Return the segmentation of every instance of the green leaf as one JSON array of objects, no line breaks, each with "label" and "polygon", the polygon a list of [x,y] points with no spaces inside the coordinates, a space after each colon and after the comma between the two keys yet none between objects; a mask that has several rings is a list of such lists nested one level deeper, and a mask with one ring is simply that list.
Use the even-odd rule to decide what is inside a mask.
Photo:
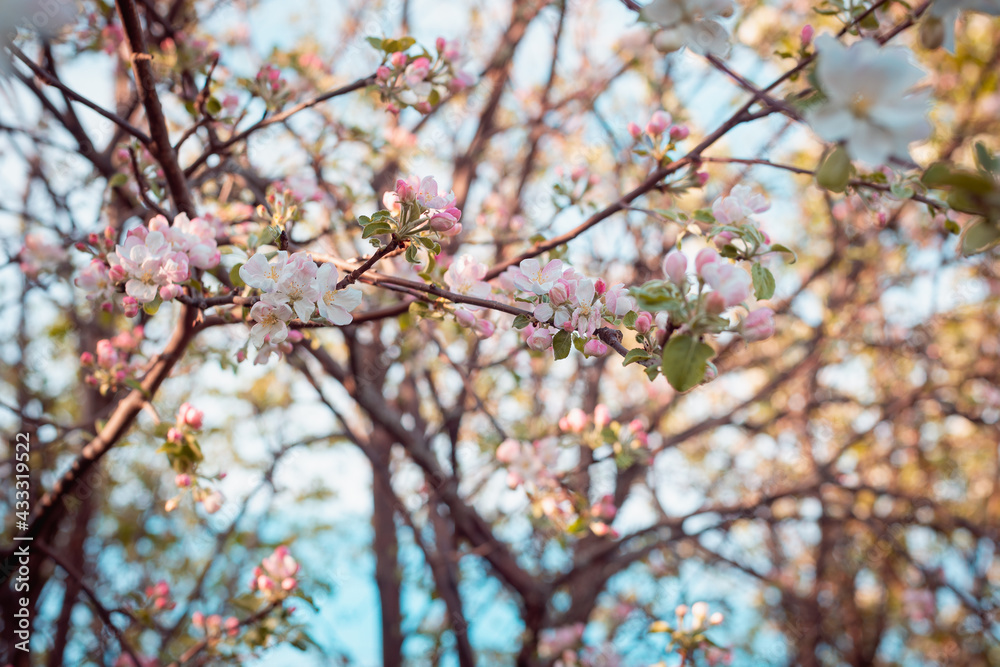
[{"label": "green leaf", "polygon": [[522,314],[518,314],[515,318],[513,322],[513,327],[518,330],[523,329],[529,325],[531,321],[529,317]]},{"label": "green leaf", "polygon": [[362,238],[366,239],[373,236],[391,232],[391,226],[385,222],[372,222],[364,227]]},{"label": "green leaf", "polygon": [[983,142],[979,141],[975,145],[976,162],[981,169],[991,174],[996,174],[1000,166],[1000,160],[989,151]]},{"label": "green leaf", "polygon": [[553,347],[555,359],[558,360],[565,359],[569,354],[572,347],[572,337],[571,333],[561,329],[553,338]]},{"label": "green leaf", "polygon": [[775,280],[772,273],[766,267],[756,262],[752,267],[751,272],[755,294],[758,300],[764,300],[769,299],[773,296],[775,289]]},{"label": "green leaf", "polygon": [[788,253],[792,255],[792,259],[790,264],[794,264],[797,260],[797,256],[795,252],[782,244],[772,244],[769,248],[773,251],[779,252]]},{"label": "green leaf", "polygon": [[643,348],[636,348],[628,351],[623,360],[622,366],[624,366],[651,358],[651,354]]},{"label": "green leaf", "polygon": [[214,116],[220,113],[223,107],[219,100],[213,96],[210,96],[206,102],[206,110],[209,114]]},{"label": "green leaf", "polygon": [[846,188],[850,178],[851,162],[846,150],[843,146],[838,146],[834,151],[830,153],[816,172],[816,181],[821,187],[834,192],[843,192]]},{"label": "green leaf", "polygon": [[229,272],[229,276],[232,283],[235,287],[240,288],[247,286],[241,277],[239,272],[243,265],[243,263],[239,263],[232,268]]},{"label": "green leaf", "polygon": [[145,304],[143,304],[143,309],[147,314],[151,315],[155,315],[158,309],[162,302],[161,298],[158,295],[153,301]]},{"label": "green leaf", "polygon": [[968,225],[963,232],[961,238],[961,251],[964,256],[969,256],[981,253],[1000,245],[1000,226],[989,222],[985,219],[977,219]]},{"label": "green leaf", "polygon": [[109,181],[109,185],[111,188],[124,186],[128,181],[128,175],[124,173],[116,173]]},{"label": "green leaf", "polygon": [[634,328],[636,321],[637,321],[638,313],[634,311],[630,311],[624,316],[623,321],[624,326],[630,329]]},{"label": "green leaf", "polygon": [[706,209],[698,209],[693,213],[693,217],[695,220],[707,223],[715,223],[716,219],[710,210]]},{"label": "green leaf", "polygon": [[370,44],[375,48],[381,50],[382,48],[382,39],[375,37],[367,37],[366,40]]},{"label": "green leaf", "polygon": [[410,263],[415,264],[419,262],[418,257],[418,251],[416,245],[411,244],[407,248],[405,253],[405,257],[406,261]]},{"label": "green leaf", "polygon": [[428,104],[432,107],[436,107],[440,101],[440,92],[436,89],[432,89],[428,96],[427,100]]},{"label": "green leaf", "polygon": [[656,379],[660,372],[660,368],[656,365],[651,365],[644,370],[649,380],[651,381]]},{"label": "green leaf", "polygon": [[961,228],[958,223],[952,220],[947,219],[944,224],[945,229],[951,234],[961,234]]},{"label": "green leaf", "polygon": [[703,382],[707,362],[714,354],[713,348],[689,335],[673,336],[663,350],[663,371],[672,387],[680,392],[687,391]]}]

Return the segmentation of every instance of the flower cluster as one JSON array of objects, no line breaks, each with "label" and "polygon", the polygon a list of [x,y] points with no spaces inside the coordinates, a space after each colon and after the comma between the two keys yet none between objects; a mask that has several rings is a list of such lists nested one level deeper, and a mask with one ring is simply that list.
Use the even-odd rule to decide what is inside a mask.
[{"label": "flower cluster", "polygon": [[99,303],[108,311],[117,286],[124,283],[126,295],[122,301],[126,316],[131,317],[137,315],[140,305],[172,300],[183,293],[183,286],[190,278],[191,269],[212,269],[220,263],[220,252],[216,243],[217,229],[213,223],[201,218],[190,219],[182,213],[175,217],[172,226],[164,216],[157,216],[150,221],[148,227],[142,226],[130,230],[123,245],[115,246],[114,253],[110,251],[115,232],[109,228],[102,238],[95,234],[89,235],[87,244],[79,243],[76,248],[95,255],[95,259],[80,273],[75,283],[88,292],[88,299]]},{"label": "flower cluster", "polygon": [[528,258],[515,267],[509,267],[500,279],[508,291],[519,291],[518,300],[532,305],[532,311],[535,322],[524,322],[522,336],[529,347],[536,350],[544,350],[555,346],[557,359],[568,355],[570,342],[575,338],[576,344],[587,356],[601,356],[607,352],[607,346],[598,336],[598,331],[606,322],[615,324],[635,308],[635,301],[627,294],[623,283],[608,287],[604,281],[585,278],[556,258],[543,265],[537,259]]},{"label": "flower cluster", "polygon": [[196,628],[204,632],[210,643],[217,642],[224,634],[234,638],[238,634],[240,625],[238,618],[231,616],[225,619],[217,614],[206,616],[201,612],[194,612],[192,615],[192,625]]},{"label": "flower cluster", "polygon": [[441,253],[441,247],[436,238],[449,237],[461,234],[463,226],[459,221],[463,213],[457,208],[455,194],[441,192],[435,178],[411,176],[407,179],[398,179],[394,189],[385,193],[382,200],[386,210],[378,211],[370,217],[364,216],[358,219],[364,229],[362,238],[368,238],[373,246],[377,248],[382,246],[380,235],[390,234],[396,242],[406,247],[405,259],[412,264],[419,263],[418,248],[426,249],[430,259],[426,273],[433,268],[436,256]]},{"label": "flower cluster", "polygon": [[[468,297],[487,299],[491,296],[492,290],[491,286],[483,280],[487,271],[487,267],[468,255],[462,255],[455,259],[444,275],[444,282],[452,292]],[[471,329],[479,336],[485,338],[491,336],[495,329],[493,323],[484,317],[477,318],[476,312],[481,312],[481,307],[473,304],[456,304],[453,308],[453,312],[457,321],[464,327]]]},{"label": "flower cluster", "polygon": [[133,357],[137,353],[144,334],[143,327],[139,326],[131,331],[123,331],[112,338],[99,340],[96,346],[96,355],[85,351],[80,358],[82,368],[86,372],[85,383],[98,388],[103,396],[119,389],[141,366]]},{"label": "flower cluster", "polygon": [[45,236],[35,233],[27,233],[24,239],[24,246],[18,254],[20,268],[25,275],[31,278],[36,278],[42,270],[50,271],[54,270],[58,264],[66,259],[66,251],[61,244],[49,241]]},{"label": "flower cluster", "polygon": [[303,323],[311,321],[315,313],[334,325],[343,326],[353,321],[351,311],[360,305],[362,297],[360,290],[352,287],[338,288],[338,270],[331,264],[317,265],[308,253],[300,252],[289,255],[287,251],[278,251],[269,260],[265,253],[257,252],[239,268],[239,275],[245,284],[262,292],[260,299],[251,309],[251,316],[255,322],[250,332],[250,341],[267,356],[290,337],[287,323],[296,315]]},{"label": "flower cluster", "polygon": [[[161,425],[160,432],[165,428],[165,442],[160,450],[166,453],[173,469],[177,472],[174,483],[182,492],[166,501],[165,508],[167,512],[173,511],[179,504],[184,494],[190,492],[195,502],[201,503],[204,510],[209,514],[213,514],[221,508],[224,502],[224,496],[217,490],[203,486],[199,482],[211,479],[197,474],[197,467],[204,459],[201,448],[197,440],[197,433],[202,430],[204,413],[188,403],[183,403],[178,410],[174,425]],[[226,476],[223,472],[213,478],[219,481]]]},{"label": "flower cluster", "polygon": [[263,592],[271,601],[281,600],[285,597],[299,585],[295,576],[299,570],[299,564],[290,554],[288,547],[283,545],[276,548],[274,552],[262,560],[261,566],[254,568],[253,577],[250,590]]},{"label": "flower cluster", "polygon": [[277,110],[284,106],[291,95],[286,81],[281,75],[281,70],[273,64],[267,64],[260,69],[253,80],[245,82],[247,89],[254,95],[263,100],[269,110]]},{"label": "flower cluster", "polygon": [[667,53],[686,47],[699,54],[727,55],[730,49],[729,34],[718,20],[733,15],[733,0],[655,0],[643,8],[641,15],[644,20],[659,25],[662,29],[656,33],[653,40],[656,47],[661,51]]},{"label": "flower cluster", "polygon": [[382,40],[370,38],[370,42],[385,53],[382,64],[376,70],[376,84],[390,113],[397,113],[403,108],[412,107],[423,113],[429,113],[440,101],[445,90],[454,93],[468,88],[474,81],[470,75],[460,69],[462,56],[458,43],[439,37],[436,41],[436,57],[426,52],[416,57],[408,56],[405,52],[414,42],[411,37],[395,40]]},{"label": "flower cluster", "polygon": [[651,155],[659,162],[663,160],[671,150],[675,149],[677,143],[687,138],[690,134],[689,128],[685,125],[674,124],[671,114],[663,110],[656,110],[651,116],[644,128],[633,122],[628,123],[627,130],[635,143],[632,149],[633,154],[644,156]]},{"label": "flower cluster", "polygon": [[[558,423],[560,429],[565,433],[580,437],[582,443],[595,450],[596,455],[604,454],[613,455],[616,463],[620,468],[626,468],[639,461],[648,462],[649,434],[645,425],[640,419],[633,419],[625,425],[613,419],[606,405],[599,404],[595,407],[592,417],[578,408],[571,409]],[[601,448],[610,448],[600,453]]]},{"label": "flower cluster", "polygon": [[145,594],[152,608],[157,611],[166,610],[173,610],[176,606],[176,602],[171,599],[170,595],[171,591],[169,585],[162,580],[152,586],[146,587]]},{"label": "flower cluster", "polygon": [[[686,656],[692,656],[696,650],[718,648],[704,633],[711,627],[721,625],[724,621],[724,615],[720,612],[716,612],[709,615],[709,605],[705,602],[696,602],[689,607],[683,604],[676,607],[675,612],[677,623],[675,627],[663,621],[656,621],[650,627],[650,632],[657,633],[669,633],[671,640],[667,648],[668,651],[676,650]],[[690,624],[686,624],[685,619],[690,611]]]},{"label": "flower cluster", "polygon": [[[911,53],[906,47],[881,47],[875,40],[865,39],[846,47],[831,35],[822,35],[814,40],[818,53],[816,77],[826,99],[806,112],[805,118],[815,132],[826,141],[844,142],[849,157],[875,166],[883,164],[892,159],[909,160],[909,144],[927,138],[932,130],[926,115],[931,91],[910,92],[914,85],[924,77],[925,72],[911,62]],[[848,164],[841,166],[846,181]]]}]

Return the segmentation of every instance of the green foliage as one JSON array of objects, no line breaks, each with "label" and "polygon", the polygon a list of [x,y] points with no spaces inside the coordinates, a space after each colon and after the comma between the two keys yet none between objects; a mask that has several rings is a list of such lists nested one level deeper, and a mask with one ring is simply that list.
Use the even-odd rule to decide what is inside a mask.
[{"label": "green foliage", "polygon": [[686,335],[679,335],[671,338],[663,350],[662,365],[663,372],[671,386],[678,391],[685,392],[703,382],[708,360],[714,355],[714,348],[692,336]]}]

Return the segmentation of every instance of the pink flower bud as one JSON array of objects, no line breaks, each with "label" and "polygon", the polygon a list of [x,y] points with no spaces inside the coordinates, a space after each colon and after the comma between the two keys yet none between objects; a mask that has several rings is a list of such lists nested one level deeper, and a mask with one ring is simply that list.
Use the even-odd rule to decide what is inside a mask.
[{"label": "pink flower bud", "polygon": [[466,328],[470,328],[474,326],[476,322],[476,318],[474,314],[465,308],[456,308],[455,313],[456,319],[461,326]]},{"label": "pink flower bud", "polygon": [[292,577],[287,577],[282,580],[281,584],[281,588],[286,591],[290,591],[294,589],[297,585],[297,580]]},{"label": "pink flower bud", "polygon": [[651,313],[642,310],[638,315],[635,324],[635,330],[639,333],[645,334],[651,329],[653,322],[653,317]]},{"label": "pink flower bud", "polygon": [[595,406],[594,413],[594,419],[595,425],[599,428],[603,428],[612,422],[609,408],[604,404],[599,404]]},{"label": "pink flower bud", "polygon": [[505,464],[511,463],[517,459],[520,454],[521,448],[521,443],[513,439],[508,438],[498,447],[495,454],[498,462]]},{"label": "pink flower bud", "polygon": [[657,136],[661,134],[670,126],[672,120],[671,115],[661,110],[658,110],[652,114],[651,118],[646,127],[647,133],[653,136]]},{"label": "pink flower bud", "polygon": [[239,619],[233,616],[229,616],[225,621],[224,626],[230,636],[235,636],[238,634],[239,626]]},{"label": "pink flower bud", "polygon": [[[110,313],[114,311],[114,306],[112,302],[105,302],[101,304],[101,309],[105,312]],[[137,314],[137,307],[135,311],[130,315],[127,309],[125,313],[127,317],[131,317]]]},{"label": "pink flower bud", "polygon": [[88,352],[83,352],[80,357],[81,364],[86,365],[90,365],[94,363],[94,357],[92,353]]},{"label": "pink flower bud", "polygon": [[495,331],[495,326],[491,321],[484,319],[480,319],[475,324],[474,329],[476,334],[481,338],[487,338],[493,335]]},{"label": "pink flower bud", "polygon": [[606,344],[596,338],[593,338],[584,345],[584,353],[589,356],[602,356],[607,353],[608,348]]},{"label": "pink flower bud", "polygon": [[743,320],[740,325],[740,330],[741,334],[746,341],[751,342],[763,340],[772,336],[775,331],[774,313],[770,308],[762,307],[751,312]]},{"label": "pink flower bud", "polygon": [[436,37],[435,43],[436,49],[439,53],[444,51],[446,47],[446,41],[444,37]]},{"label": "pink flower bud", "polygon": [[678,125],[670,128],[669,137],[675,141],[680,141],[685,139],[689,136],[690,132],[689,128],[685,125]]},{"label": "pink flower bud", "polygon": [[724,620],[724,616],[722,612],[714,612],[709,619],[709,624],[713,626],[722,624]]},{"label": "pink flower bud", "polygon": [[547,327],[539,327],[536,329],[530,325],[523,330],[528,332],[526,340],[528,347],[534,350],[545,350],[552,346],[552,335]]},{"label": "pink flower bud", "polygon": [[567,283],[561,280],[555,283],[549,292],[549,297],[552,305],[557,306],[567,301],[569,296]]},{"label": "pink flower bud", "polygon": [[685,284],[686,280],[687,258],[683,253],[677,250],[671,250],[664,259],[662,267],[664,273],[668,280],[676,285],[681,286]]},{"label": "pink flower bud", "polygon": [[633,139],[639,139],[642,134],[641,128],[634,122],[630,122],[627,126],[627,132],[631,135]]},{"label": "pink flower bud", "polygon": [[170,590],[169,586],[166,582],[161,580],[153,587],[153,591],[154,595],[161,597],[165,597],[170,594]]},{"label": "pink flower bud", "polygon": [[89,249],[87,247],[84,243],[80,242],[78,242],[74,244],[75,249],[79,251],[85,252]]},{"label": "pink flower bud", "polygon": [[175,485],[181,488],[185,488],[190,486],[192,482],[190,475],[182,473],[175,476]]},{"label": "pink flower bud", "polygon": [[242,349],[236,353],[236,358],[238,362],[242,363],[247,357],[246,350]]},{"label": "pink flower bud", "polygon": [[160,298],[164,301],[170,301],[182,295],[183,293],[183,289],[180,285],[174,284],[162,286],[159,291]]},{"label": "pink flower bud", "polygon": [[574,408],[566,415],[559,420],[559,427],[564,431],[575,433],[581,433],[586,427],[589,420],[587,415],[580,408]]},{"label": "pink flower bud", "polygon": [[800,35],[801,41],[803,46],[807,46],[811,43],[815,33],[814,28],[810,24],[806,24],[802,29]]},{"label": "pink flower bud", "polygon": [[201,430],[203,422],[203,412],[195,408],[188,403],[184,403],[180,407],[177,414],[178,422],[184,425],[189,426],[195,430]]},{"label": "pink flower bud", "polygon": [[178,429],[172,426],[167,433],[167,441],[176,444],[182,442],[183,438],[182,432]]},{"label": "pink flower bud", "polygon": [[581,166],[576,166],[571,170],[570,174],[571,180],[578,180],[584,177],[587,172],[585,167]]},{"label": "pink flower bud", "polygon": [[199,611],[192,614],[192,624],[197,628],[201,628],[204,626],[205,618],[202,612]]},{"label": "pink flower bud", "polygon": [[602,522],[595,522],[590,525],[591,530],[596,536],[601,537],[608,535],[611,531],[611,529],[606,523]]},{"label": "pink flower bud", "polygon": [[706,265],[720,260],[720,256],[716,250],[712,248],[703,248],[697,255],[695,261],[696,272],[701,276],[704,266]]},{"label": "pink flower bud", "polygon": [[696,175],[699,185],[703,187],[707,183],[709,179],[709,174],[706,172],[697,172]]},{"label": "pink flower bud", "polygon": [[401,52],[396,52],[391,55],[390,61],[393,66],[397,68],[402,68],[406,66],[408,59],[405,53]]},{"label": "pink flower bud", "polygon": [[383,65],[377,68],[376,73],[376,77],[379,82],[384,82],[390,78],[391,74],[391,70],[387,67]]},{"label": "pink flower bud", "polygon": [[427,114],[431,112],[433,108],[429,102],[425,101],[421,101],[414,105],[414,108],[421,113]]},{"label": "pink flower bud", "polygon": [[120,282],[126,279],[127,274],[124,268],[120,265],[117,264],[110,267],[109,272],[109,277],[112,282]]},{"label": "pink flower bud", "polygon": [[87,238],[87,242],[92,245],[96,246],[99,242],[99,236],[95,233],[90,233]]},{"label": "pink flower bud", "polygon": [[714,237],[713,242],[719,249],[731,242],[734,237],[732,233],[727,231],[723,231]]},{"label": "pink flower bud", "polygon": [[158,610],[162,610],[166,606],[168,601],[165,598],[159,597],[154,600],[154,607]]},{"label": "pink flower bud", "polygon": [[602,296],[607,290],[607,285],[602,279],[598,279],[595,283],[595,291],[598,296]]}]

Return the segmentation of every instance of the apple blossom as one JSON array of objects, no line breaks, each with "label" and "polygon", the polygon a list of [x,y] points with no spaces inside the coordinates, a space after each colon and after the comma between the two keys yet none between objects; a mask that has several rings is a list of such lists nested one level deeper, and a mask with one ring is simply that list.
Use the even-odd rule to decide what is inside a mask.
[{"label": "apple blossom", "polygon": [[717,222],[724,225],[733,225],[741,223],[750,218],[754,214],[766,211],[770,208],[770,204],[763,195],[753,193],[752,189],[748,186],[741,184],[733,187],[729,196],[718,197],[713,203],[712,211]]},{"label": "apple blossom", "polygon": [[652,327],[653,323],[653,317],[651,313],[644,311],[639,312],[634,327],[638,333],[646,334]]},{"label": "apple blossom", "polygon": [[350,324],[353,320],[352,311],[360,305],[362,298],[361,291],[350,286],[339,290],[336,288],[338,281],[338,272],[332,264],[323,264],[317,272],[316,277],[319,300],[318,307],[320,315],[333,324],[339,326]]},{"label": "apple blossom", "polygon": [[287,322],[292,319],[293,311],[287,304],[267,302],[263,297],[251,309],[250,315],[257,323],[251,329],[250,338],[255,347],[260,348],[266,340],[272,344],[278,344],[285,340],[288,334]]},{"label": "apple blossom", "polygon": [[224,502],[224,499],[221,493],[217,491],[213,491],[200,500],[205,511],[209,514],[214,514],[221,508]]},{"label": "apple blossom", "polygon": [[660,26],[664,29],[654,37],[654,43],[664,51],[671,51],[686,46],[696,53],[725,56],[730,48],[728,31],[718,22],[720,18],[728,16],[732,13],[732,0],[654,0],[643,8],[641,14],[644,19]]},{"label": "apple blossom", "polygon": [[825,101],[807,111],[805,117],[812,128],[824,140],[835,142],[845,141],[850,157],[872,165],[882,165],[892,158],[909,160],[909,144],[927,138],[932,129],[925,115],[931,91],[910,92],[913,86],[924,77],[925,71],[911,63],[911,52],[904,47],[881,47],[873,40],[865,39],[846,47],[832,36],[825,34],[815,39],[818,54],[816,76],[826,97]]},{"label": "apple blossom", "polygon": [[559,426],[561,430],[574,433],[579,433],[583,431],[589,420],[586,414],[580,408],[574,408],[559,420]]},{"label": "apple blossom", "polygon": [[590,356],[602,356],[606,354],[608,350],[608,346],[597,338],[592,338],[585,343],[584,348],[584,354]]},{"label": "apple blossom", "polygon": [[666,256],[663,261],[662,269],[666,277],[674,284],[683,287],[686,283],[687,257],[681,252],[677,250],[672,250]]},{"label": "apple blossom", "polygon": [[752,311],[744,318],[740,324],[740,333],[747,342],[753,342],[766,339],[774,335],[775,330],[774,313],[770,308],[763,307]]},{"label": "apple blossom", "polygon": [[517,268],[511,267],[514,284],[517,288],[523,291],[532,292],[537,295],[543,295],[552,289],[558,279],[562,276],[563,264],[560,259],[552,259],[543,268],[537,258],[530,258],[522,261]]},{"label": "apple blossom", "polygon": [[[483,299],[488,299],[492,290],[489,284],[483,281],[487,271],[487,267],[469,255],[460,255],[451,265],[444,274],[444,281],[450,291],[467,296]],[[478,306],[466,304],[463,307],[473,310],[478,310]]]},{"label": "apple blossom", "polygon": [[746,300],[750,295],[752,285],[750,275],[743,269],[727,261],[720,260],[703,263],[698,273],[710,287],[722,297],[725,308],[734,306]]},{"label": "apple blossom", "polygon": [[288,252],[279,250],[276,255],[269,261],[263,253],[258,252],[249,258],[239,269],[240,278],[249,286],[267,292],[275,289],[282,272],[288,260]]}]

